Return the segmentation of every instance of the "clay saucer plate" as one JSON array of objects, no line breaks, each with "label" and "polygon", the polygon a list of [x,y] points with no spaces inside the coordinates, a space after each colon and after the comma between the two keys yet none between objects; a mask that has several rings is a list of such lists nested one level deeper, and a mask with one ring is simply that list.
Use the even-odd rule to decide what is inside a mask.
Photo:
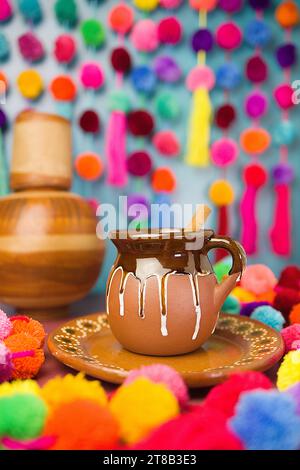
[{"label": "clay saucer plate", "polygon": [[112,334],[105,314],[93,314],[81,318],[73,319],[50,334],[48,340],[48,347],[53,356],[66,365],[78,371],[82,371],[88,375],[112,383],[119,384],[123,382],[130,370],[154,363],[162,363],[173,367],[180,373],[190,388],[211,386],[224,380],[231,373],[244,370],[264,371],[273,366],[282,357],[284,350],[283,342],[280,334],[273,329],[255,320],[240,316],[221,314],[214,334],[203,347],[192,353],[180,356],[164,357],[154,357],[134,354],[122,348]]}]

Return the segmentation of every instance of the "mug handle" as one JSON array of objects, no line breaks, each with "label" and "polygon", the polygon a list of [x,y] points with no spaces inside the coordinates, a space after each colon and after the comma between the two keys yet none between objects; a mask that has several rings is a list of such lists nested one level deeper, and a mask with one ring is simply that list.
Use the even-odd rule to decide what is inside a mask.
[{"label": "mug handle", "polygon": [[239,243],[228,237],[214,236],[206,242],[204,248],[204,252],[206,255],[213,249],[223,249],[229,252],[232,258],[232,266],[229,275],[235,274],[239,274],[241,276],[246,267],[247,262],[246,258],[246,254],[243,248]]}]

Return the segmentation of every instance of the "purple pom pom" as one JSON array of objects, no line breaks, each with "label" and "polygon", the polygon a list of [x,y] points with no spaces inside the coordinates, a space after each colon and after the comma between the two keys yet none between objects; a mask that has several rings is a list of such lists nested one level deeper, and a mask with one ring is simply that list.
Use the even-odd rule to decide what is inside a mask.
[{"label": "purple pom pom", "polygon": [[273,181],[274,179],[275,184],[289,184],[293,181],[295,176],[294,169],[289,165],[285,163],[283,164],[279,164],[274,167],[272,171]]},{"label": "purple pom pom", "polygon": [[8,125],[7,118],[7,117],[5,113],[1,108],[0,111],[0,128],[3,132],[4,131],[7,129],[7,123]]},{"label": "purple pom pom", "polygon": [[214,41],[212,33],[207,29],[199,29],[193,34],[192,38],[191,43],[193,50],[197,53],[202,50],[206,52],[210,51],[212,49]]},{"label": "purple pom pom", "polygon": [[252,93],[246,98],[245,105],[245,109],[248,116],[253,119],[256,119],[263,116],[266,112],[268,107],[268,99],[263,93],[256,91]]},{"label": "purple pom pom", "polygon": [[137,215],[139,218],[139,220],[143,220],[148,219],[150,210],[150,204],[148,200],[144,195],[140,194],[132,194],[128,196],[127,200],[128,212],[132,206],[137,205],[139,206],[138,210],[138,214],[130,213],[129,216],[131,218],[135,218]]},{"label": "purple pom pom", "polygon": [[160,56],[155,59],[154,64],[154,70],[157,76],[160,80],[165,82],[172,83],[177,82],[182,77],[182,72],[180,68],[176,62],[172,57],[168,56]]},{"label": "purple pom pom", "polygon": [[234,13],[240,10],[242,6],[243,1],[241,0],[219,0],[219,7],[228,13]]},{"label": "purple pom pom", "polygon": [[263,10],[269,7],[270,5],[270,0],[249,0],[249,3],[252,8],[256,10]]},{"label": "purple pom pom", "polygon": [[240,313],[240,315],[250,317],[254,310],[259,307],[264,306],[270,306],[270,304],[269,303],[265,301],[260,301],[262,302],[253,302],[247,303],[243,305],[242,306]]},{"label": "purple pom pom", "polygon": [[279,65],[284,69],[284,68],[288,68],[294,65],[297,59],[296,53],[297,55],[297,53],[295,45],[291,43],[289,43],[281,46],[277,48],[276,53],[276,57]]}]

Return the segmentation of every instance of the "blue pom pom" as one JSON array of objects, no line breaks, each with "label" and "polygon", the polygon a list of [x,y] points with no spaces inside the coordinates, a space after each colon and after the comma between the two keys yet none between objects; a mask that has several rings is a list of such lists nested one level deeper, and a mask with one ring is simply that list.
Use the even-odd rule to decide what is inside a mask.
[{"label": "blue pom pom", "polygon": [[221,311],[225,313],[232,314],[239,314],[241,309],[241,305],[238,299],[237,299],[233,296],[228,296],[225,302],[222,307]]},{"label": "blue pom pom", "polygon": [[285,320],[282,314],[277,310],[270,306],[261,306],[257,308],[256,308],[251,315],[251,318],[259,321],[271,327],[278,331],[281,331],[285,322]]},{"label": "blue pom pom", "polygon": [[8,41],[7,40],[6,36],[2,33],[0,33],[0,62],[4,62],[9,59],[10,53],[10,46]]},{"label": "blue pom pom", "polygon": [[19,8],[25,20],[32,24],[39,24],[42,19],[42,11],[38,0],[18,0]]},{"label": "blue pom pom", "polygon": [[231,90],[237,87],[241,82],[242,77],[241,73],[236,65],[233,62],[229,62],[222,65],[217,69],[216,74],[216,80],[217,86],[227,90]]},{"label": "blue pom pom", "polygon": [[271,30],[269,26],[265,21],[257,19],[252,19],[246,26],[244,36],[247,43],[252,47],[262,47],[266,45],[271,39]]},{"label": "blue pom pom", "polygon": [[281,122],[277,124],[274,130],[273,135],[273,139],[274,143],[278,146],[284,145],[289,146],[293,144],[296,138],[297,132],[296,134],[296,129],[295,124],[290,121],[281,121]]},{"label": "blue pom pom", "polygon": [[255,391],[245,393],[242,395],[236,407],[236,414],[229,422],[230,427],[243,443],[247,450],[295,450],[299,448],[300,444],[300,418],[296,412],[296,404],[291,396],[275,391]]},{"label": "blue pom pom", "polygon": [[156,88],[157,83],[157,79],[156,75],[152,69],[146,65],[142,65],[134,68],[131,74],[132,83],[136,91],[149,96],[149,95],[153,94]]}]

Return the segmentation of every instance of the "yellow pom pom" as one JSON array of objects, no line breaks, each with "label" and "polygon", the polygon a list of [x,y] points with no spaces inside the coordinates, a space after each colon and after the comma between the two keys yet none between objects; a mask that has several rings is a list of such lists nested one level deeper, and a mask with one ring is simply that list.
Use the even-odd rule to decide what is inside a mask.
[{"label": "yellow pom pom", "polygon": [[151,11],[155,10],[158,6],[159,2],[159,0],[133,0],[134,5],[139,9],[145,11]]},{"label": "yellow pom pom", "polygon": [[247,290],[240,287],[236,287],[232,292],[231,295],[238,299],[240,302],[244,303],[248,303],[256,301],[256,297],[254,294]]},{"label": "yellow pom pom", "polygon": [[291,351],[285,355],[282,363],[278,371],[277,376],[277,386],[280,391],[283,391],[300,381],[300,350],[294,350],[296,351]]},{"label": "yellow pom pom", "polygon": [[6,396],[11,396],[15,394],[31,394],[39,396],[41,396],[41,390],[37,382],[33,380],[25,380],[23,381],[15,381],[10,383],[6,382],[0,385],[0,398]]},{"label": "yellow pom pom", "polygon": [[43,81],[41,75],[36,71],[32,69],[28,69],[28,70],[21,72],[17,80],[17,84],[20,92],[24,98],[31,100],[35,100],[42,94],[44,87]]},{"label": "yellow pom pom", "polygon": [[225,180],[216,180],[211,186],[209,192],[209,196],[212,202],[217,206],[226,206],[232,204],[234,201],[235,196],[233,188],[229,182]]},{"label": "yellow pom pom", "polygon": [[83,374],[79,374],[76,376],[69,374],[64,377],[57,377],[47,382],[42,390],[42,396],[52,410],[63,403],[68,403],[78,399],[85,399],[92,400],[103,406],[107,405],[107,396],[101,384],[97,381],[90,381],[86,380]]},{"label": "yellow pom pom", "polygon": [[179,412],[179,406],[177,401],[173,394],[162,384],[156,384],[145,378],[139,378],[127,385],[120,387],[110,401],[110,409],[119,422],[121,429],[121,436],[124,441],[131,444],[137,442],[146,436],[155,428],[175,417]]}]

